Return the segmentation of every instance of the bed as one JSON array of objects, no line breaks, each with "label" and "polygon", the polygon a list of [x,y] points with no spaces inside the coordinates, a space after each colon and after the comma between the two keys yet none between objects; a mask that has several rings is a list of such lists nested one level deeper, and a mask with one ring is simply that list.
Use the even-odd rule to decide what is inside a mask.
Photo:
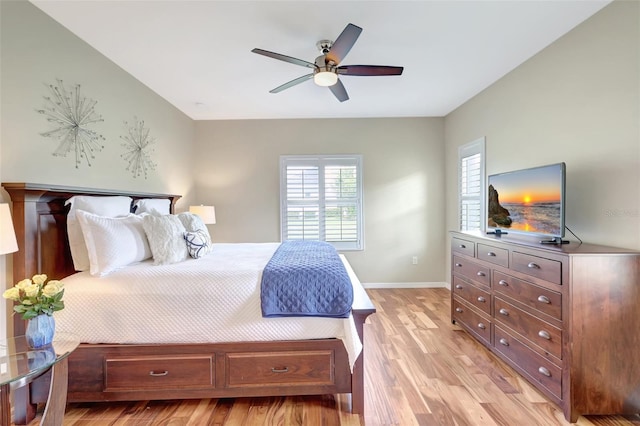
[{"label": "bed", "polygon": [[[257,332],[255,339],[244,337],[240,340],[224,335],[224,326],[219,327],[221,338],[204,343],[201,338],[183,339],[194,328],[186,311],[179,320],[186,330],[163,343],[142,341],[134,336],[125,343],[101,342],[85,336],[81,345],[69,358],[68,402],[118,401],[265,396],[351,394],[351,412],[360,414],[364,411],[363,378],[363,352],[347,343],[348,339],[324,336],[308,338],[281,338],[280,333],[265,337],[265,332]],[[13,254],[13,276],[17,278],[42,273],[56,279],[63,278],[70,288],[78,278],[71,255],[67,231],[68,199],[74,196],[128,196],[134,200],[149,199],[168,199],[172,210],[180,196],[24,183],[2,183],[11,198],[19,251]],[[353,302],[349,321],[360,349],[364,339],[363,329],[366,318],[376,310],[346,260],[342,257],[353,287]],[[48,386],[46,377],[41,381],[14,392],[14,418],[17,423],[27,423],[35,414],[36,404],[46,401]],[[14,318],[14,334],[24,334],[24,321]],[[237,250],[233,245],[219,245],[218,251]],[[261,245],[265,255],[274,248]],[[322,319],[311,319],[311,328],[318,328],[312,323]],[[70,293],[65,293],[65,299],[71,298]],[[61,328],[67,322],[60,320]],[[64,314],[66,309],[55,314]]]}]

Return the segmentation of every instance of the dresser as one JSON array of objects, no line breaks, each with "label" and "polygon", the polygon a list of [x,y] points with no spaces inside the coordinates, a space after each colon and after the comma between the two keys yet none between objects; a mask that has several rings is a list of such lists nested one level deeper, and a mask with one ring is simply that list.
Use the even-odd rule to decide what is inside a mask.
[{"label": "dresser", "polygon": [[640,414],[640,252],[612,247],[589,244],[544,245],[534,240],[505,235],[499,237],[477,233],[451,232],[451,321],[458,325],[512,367],[562,409],[566,419],[574,423],[580,415],[615,414]]}]

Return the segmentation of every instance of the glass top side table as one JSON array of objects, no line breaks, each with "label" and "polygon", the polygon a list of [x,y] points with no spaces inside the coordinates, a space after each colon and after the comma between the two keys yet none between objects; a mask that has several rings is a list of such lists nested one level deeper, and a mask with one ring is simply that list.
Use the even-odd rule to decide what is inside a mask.
[{"label": "glass top side table", "polygon": [[28,347],[25,336],[19,336],[0,340],[0,426],[9,426],[11,422],[10,391],[26,385],[50,370],[52,371],[49,395],[41,421],[41,425],[61,425],[66,405],[67,383],[67,375],[68,369],[67,358],[78,346],[80,342],[74,335],[66,333],[56,333],[52,344],[42,348],[33,349]]}]

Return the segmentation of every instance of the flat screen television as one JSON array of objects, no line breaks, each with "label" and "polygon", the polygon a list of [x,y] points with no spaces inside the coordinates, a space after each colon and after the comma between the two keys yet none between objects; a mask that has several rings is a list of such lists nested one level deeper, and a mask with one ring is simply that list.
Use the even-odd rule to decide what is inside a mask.
[{"label": "flat screen television", "polygon": [[487,207],[487,233],[500,235],[504,233],[517,233],[531,235],[542,238],[541,243],[561,244],[567,242],[563,240],[565,227],[565,199],[566,167],[564,162],[491,175],[488,176]]}]

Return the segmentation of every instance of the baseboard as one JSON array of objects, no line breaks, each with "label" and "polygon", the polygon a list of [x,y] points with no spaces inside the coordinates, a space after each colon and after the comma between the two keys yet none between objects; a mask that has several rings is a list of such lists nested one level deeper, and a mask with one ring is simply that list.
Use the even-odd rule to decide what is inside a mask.
[{"label": "baseboard", "polygon": [[404,282],[400,283],[363,283],[363,287],[371,289],[400,288],[449,288],[448,283],[444,282]]}]

